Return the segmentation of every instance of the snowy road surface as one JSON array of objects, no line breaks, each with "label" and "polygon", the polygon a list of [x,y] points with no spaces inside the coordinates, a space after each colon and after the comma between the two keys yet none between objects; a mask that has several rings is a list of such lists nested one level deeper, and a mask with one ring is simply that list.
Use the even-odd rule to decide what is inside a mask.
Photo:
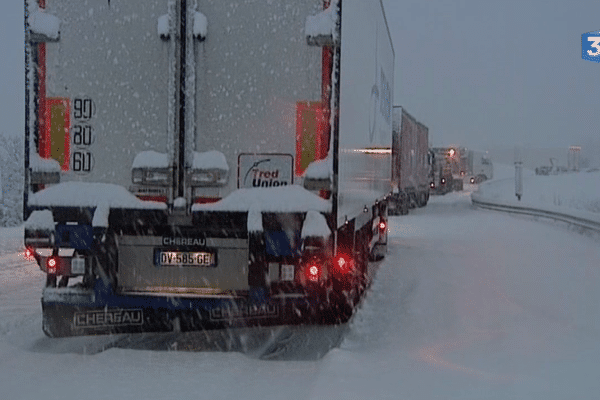
[{"label": "snowy road surface", "polygon": [[92,355],[108,338],[47,339],[41,331],[40,292],[45,278],[36,266],[20,257],[22,230],[0,228],[0,394],[8,399],[235,399],[596,399],[600,390],[600,247],[598,241],[561,225],[472,208],[468,192],[433,198],[426,208],[411,211],[409,216],[390,219],[390,250],[363,305],[348,328],[343,343],[318,360],[265,361],[237,352],[203,351],[155,351],[132,348],[113,348]]}]

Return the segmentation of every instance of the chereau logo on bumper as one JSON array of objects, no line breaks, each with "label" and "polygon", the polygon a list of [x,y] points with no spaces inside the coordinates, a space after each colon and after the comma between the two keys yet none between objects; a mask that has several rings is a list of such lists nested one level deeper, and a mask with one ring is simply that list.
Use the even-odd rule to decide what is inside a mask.
[{"label": "chereau logo on bumper", "polygon": [[279,309],[277,305],[273,304],[258,304],[254,305],[248,304],[242,304],[235,307],[231,306],[217,307],[213,308],[210,313],[210,320],[216,321],[240,319],[251,318],[260,318],[277,317],[279,314]]},{"label": "chereau logo on bumper", "polygon": [[595,31],[582,34],[582,59],[585,60],[600,63],[600,30]]},{"label": "chereau logo on bumper", "polygon": [[293,157],[288,154],[240,154],[238,161],[239,167],[238,188],[262,188],[286,186],[292,184],[293,172],[292,174]]},{"label": "chereau logo on bumper", "polygon": [[74,318],[74,324],[76,328],[85,328],[108,327],[114,326],[141,325],[143,322],[143,311],[140,309],[132,309],[128,310],[106,310],[82,312],[75,313]]}]

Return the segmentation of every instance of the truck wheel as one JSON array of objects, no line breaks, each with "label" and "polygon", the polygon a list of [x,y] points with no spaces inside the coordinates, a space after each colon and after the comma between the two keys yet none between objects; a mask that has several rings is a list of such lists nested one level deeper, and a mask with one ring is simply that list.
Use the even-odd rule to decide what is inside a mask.
[{"label": "truck wheel", "polygon": [[395,198],[390,197],[389,199],[388,197],[388,211],[389,215],[395,216],[396,215],[400,215],[400,208],[399,201]]},{"label": "truck wheel", "polygon": [[359,298],[366,286],[368,269],[368,264],[371,257],[369,246],[369,237],[365,230],[361,228],[361,232],[357,233],[355,248],[355,259],[357,274],[355,284],[357,295]]},{"label": "truck wheel", "polygon": [[386,233],[385,240],[381,242],[377,242],[374,246],[373,250],[369,258],[371,262],[372,261],[380,261],[384,259],[387,252],[387,235]]},{"label": "truck wheel", "polygon": [[415,193],[413,193],[409,195],[409,208],[413,209],[417,207],[418,205],[419,199],[417,194]]},{"label": "truck wheel", "polygon": [[319,310],[317,317],[320,324],[325,325],[333,325],[342,324],[348,322],[352,315],[354,310],[354,303],[351,298],[344,296],[344,293],[334,290],[327,300],[326,302],[326,306]]},{"label": "truck wheel", "polygon": [[408,202],[404,202],[401,207],[400,215],[407,215],[409,212],[409,207]]},{"label": "truck wheel", "polygon": [[418,208],[422,208],[424,205],[424,193],[420,192],[415,196],[417,197],[416,204]]}]

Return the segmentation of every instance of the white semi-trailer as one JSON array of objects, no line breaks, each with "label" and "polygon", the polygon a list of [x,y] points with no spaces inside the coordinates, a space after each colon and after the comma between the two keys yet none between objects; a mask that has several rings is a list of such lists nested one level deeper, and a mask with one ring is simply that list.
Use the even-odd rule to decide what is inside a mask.
[{"label": "white semi-trailer", "polygon": [[427,204],[430,194],[430,184],[433,178],[432,159],[429,150],[429,130],[424,124],[418,121],[401,106],[394,106],[393,113],[393,125],[392,194],[388,200],[389,214],[407,214],[410,208],[423,207]]},{"label": "white semi-trailer", "polygon": [[486,152],[474,150],[468,150],[468,163],[467,174],[468,182],[472,184],[477,184],[487,180],[493,178],[493,164]]},{"label": "white semi-trailer", "polygon": [[381,0],[228,1],[218,0],[25,0],[26,30],[26,134],[25,243],[48,278],[42,296],[43,331],[51,337],[122,332],[211,329],[226,326],[289,323],[338,323],[347,321],[373,275],[368,260],[384,255],[387,239],[385,198],[390,194],[394,53]]}]

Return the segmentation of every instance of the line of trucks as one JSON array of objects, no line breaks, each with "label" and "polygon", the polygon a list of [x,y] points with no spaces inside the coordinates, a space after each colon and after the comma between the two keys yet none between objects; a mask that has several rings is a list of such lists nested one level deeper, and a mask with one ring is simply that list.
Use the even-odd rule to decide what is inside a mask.
[{"label": "line of trucks", "polygon": [[24,243],[48,278],[42,294],[43,331],[51,337],[129,332],[180,331],[277,324],[335,324],[347,322],[374,276],[374,262],[386,255],[388,214],[405,213],[410,206],[424,206],[429,198],[436,156],[428,148],[428,129],[401,108],[393,106],[394,50],[381,0],[283,0],[279,2],[202,0],[114,0],[83,2],[60,0],[25,0],[26,89]]},{"label": "line of trucks", "polygon": [[463,191],[464,183],[477,184],[493,178],[493,164],[486,152],[474,150],[459,146],[448,146],[430,148],[432,172],[431,170],[432,177],[430,185],[432,194],[445,194],[452,191]]}]

